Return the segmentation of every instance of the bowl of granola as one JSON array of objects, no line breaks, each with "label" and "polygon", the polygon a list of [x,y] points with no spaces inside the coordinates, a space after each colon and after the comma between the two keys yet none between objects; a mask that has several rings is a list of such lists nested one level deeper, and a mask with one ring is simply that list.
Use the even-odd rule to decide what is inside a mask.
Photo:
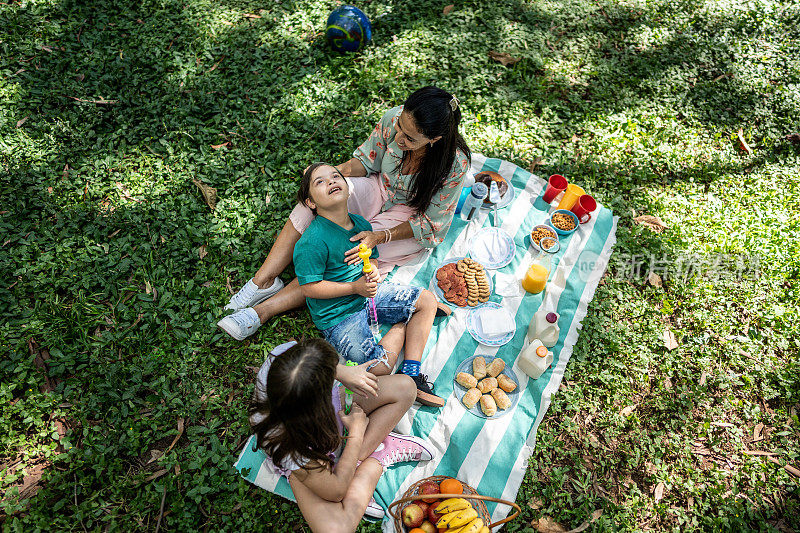
[{"label": "bowl of granola", "polygon": [[579,224],[578,218],[575,214],[568,210],[563,209],[559,209],[552,213],[547,222],[548,225],[553,228],[558,235],[565,236],[571,235],[577,228]]},{"label": "bowl of granola", "polygon": [[530,234],[530,240],[532,245],[535,250],[540,250],[555,253],[560,249],[560,243],[557,234],[553,228],[547,225],[542,224],[534,227]]}]

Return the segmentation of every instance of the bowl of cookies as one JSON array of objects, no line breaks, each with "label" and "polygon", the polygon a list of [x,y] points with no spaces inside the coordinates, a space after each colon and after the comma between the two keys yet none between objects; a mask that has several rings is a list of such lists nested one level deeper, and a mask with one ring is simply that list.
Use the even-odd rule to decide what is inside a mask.
[{"label": "bowl of cookies", "polygon": [[512,411],[519,399],[519,381],[513,369],[505,364],[504,360],[498,357],[486,356],[479,355],[468,358],[460,364],[456,371],[455,380],[456,384],[454,392],[462,405],[472,414],[478,417],[490,419],[498,418]]},{"label": "bowl of cookies", "polygon": [[557,252],[560,248],[560,243],[556,231],[548,225],[540,224],[533,228],[530,234],[530,240],[534,249],[553,253]]},{"label": "bowl of cookies", "polygon": [[488,303],[492,290],[492,282],[491,277],[487,275],[483,265],[479,262],[469,258],[455,258],[445,261],[437,268],[436,273],[431,283],[431,289],[440,299],[458,307],[476,307]]},{"label": "bowl of cookies", "polygon": [[547,222],[559,235],[564,236],[570,235],[575,232],[579,224],[578,218],[575,214],[568,210],[562,209],[558,209],[550,216]]}]

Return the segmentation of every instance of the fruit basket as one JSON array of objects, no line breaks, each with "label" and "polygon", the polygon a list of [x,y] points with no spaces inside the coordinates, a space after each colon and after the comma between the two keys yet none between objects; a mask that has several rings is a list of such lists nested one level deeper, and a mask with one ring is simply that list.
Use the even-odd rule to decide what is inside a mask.
[{"label": "fruit basket", "polygon": [[[463,499],[468,501],[477,514],[476,518],[480,519],[484,526],[490,530],[497,526],[512,520],[520,514],[521,509],[516,503],[509,501],[478,494],[476,490],[464,482],[459,482],[463,490],[463,493],[430,493],[420,494],[420,487],[431,482],[438,486],[441,482],[453,478],[439,475],[422,479],[411,485],[405,492],[403,496],[389,505],[388,510],[394,520],[395,529],[399,532],[406,531],[406,527],[403,523],[402,518],[403,510],[414,501],[424,498],[428,499],[435,498],[431,506],[436,506],[446,500],[455,499]],[[492,523],[485,501],[496,502],[514,508],[515,512],[506,518],[497,522]],[[466,524],[462,524],[453,529],[463,528]],[[483,529],[479,527],[474,533],[478,533]],[[455,502],[455,507],[464,506]]]}]

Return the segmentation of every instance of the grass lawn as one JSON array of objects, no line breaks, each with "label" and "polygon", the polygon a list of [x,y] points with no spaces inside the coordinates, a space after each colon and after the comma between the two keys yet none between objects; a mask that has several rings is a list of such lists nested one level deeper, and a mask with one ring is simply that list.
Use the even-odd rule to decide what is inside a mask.
[{"label": "grass lawn", "polygon": [[[0,522],[4,531],[153,531],[159,521],[161,531],[303,531],[298,507],[242,481],[231,466],[247,432],[246,407],[254,375],[268,349],[291,338],[316,333],[305,309],[274,319],[246,342],[235,342],[214,327],[230,294],[257,269],[291,209],[301,169],[314,160],[344,161],[384,113],[418,87],[435,82],[457,94],[465,111],[464,136],[477,153],[510,160],[543,176],[556,172],[572,178],[620,217],[615,255],[592,303],[564,380],[539,430],[536,449],[518,497],[524,513],[505,531],[566,530],[590,521],[586,531],[789,531],[800,526],[800,328],[797,317],[800,306],[800,4],[792,0],[539,0],[458,2],[444,15],[449,0],[363,1],[358,4],[373,20],[374,41],[363,54],[342,56],[327,49],[320,29],[336,2],[204,0],[0,0],[0,495]],[[210,211],[193,179],[217,188],[217,209]],[[641,214],[660,217],[663,232],[634,221]],[[507,67],[489,57],[492,50],[520,59]]]}]

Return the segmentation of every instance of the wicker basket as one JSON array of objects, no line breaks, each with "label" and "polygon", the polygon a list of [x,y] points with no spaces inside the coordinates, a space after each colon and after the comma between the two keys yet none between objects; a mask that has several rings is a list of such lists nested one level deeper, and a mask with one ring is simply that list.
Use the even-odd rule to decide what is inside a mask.
[{"label": "wicker basket", "polygon": [[[514,519],[520,514],[521,509],[516,503],[509,501],[481,495],[473,488],[462,481],[463,494],[425,494],[426,498],[444,499],[449,498],[464,498],[473,501],[473,505],[479,516],[490,529]],[[394,520],[395,529],[399,532],[403,532],[406,528],[402,523],[402,510],[411,502],[420,499],[419,488],[422,484],[431,481],[439,483],[450,476],[432,476],[423,479],[411,485],[405,492],[403,496],[389,505],[388,510]],[[491,523],[491,519],[485,501],[495,502],[509,506],[515,509],[514,513],[506,518],[495,523]]]}]

